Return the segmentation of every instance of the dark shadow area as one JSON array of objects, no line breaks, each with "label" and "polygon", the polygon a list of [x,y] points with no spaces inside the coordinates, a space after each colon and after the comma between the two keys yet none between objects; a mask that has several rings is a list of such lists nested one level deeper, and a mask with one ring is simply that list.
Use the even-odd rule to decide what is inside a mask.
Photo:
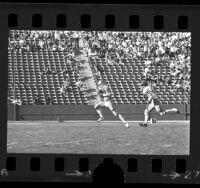
[{"label": "dark shadow area", "polygon": [[125,179],[124,173],[120,166],[119,166],[115,163],[114,163],[112,159],[104,159],[104,162],[97,166],[93,173],[93,175],[92,179],[94,184],[123,184]]}]

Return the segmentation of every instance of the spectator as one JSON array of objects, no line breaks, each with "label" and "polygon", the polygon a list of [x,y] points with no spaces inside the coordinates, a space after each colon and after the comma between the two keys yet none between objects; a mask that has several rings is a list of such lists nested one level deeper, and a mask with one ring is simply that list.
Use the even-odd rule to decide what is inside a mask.
[{"label": "spectator", "polygon": [[34,99],[34,104],[37,105],[43,105],[44,104],[42,100],[37,96],[35,96]]},{"label": "spectator", "polygon": [[79,78],[76,83],[76,85],[79,90],[80,92],[83,85],[83,83],[80,78]]},{"label": "spectator", "polygon": [[57,73],[56,69],[50,70],[52,69],[48,68],[42,73],[40,74],[43,75],[53,75],[57,74]]},{"label": "spectator", "polygon": [[22,102],[20,98],[18,97],[15,98],[17,99],[11,99],[9,98],[12,104],[20,106],[21,104],[22,106]]},{"label": "spectator", "polygon": [[62,95],[66,96],[68,91],[71,89],[72,85],[69,79],[67,79],[69,78],[65,79],[60,89],[60,91],[62,94]]},{"label": "spectator", "polygon": [[[15,35],[14,37],[10,35],[8,48],[13,51],[22,51],[20,50],[32,51],[45,50],[62,51],[66,51],[66,63],[70,65],[77,62],[74,60],[75,54],[74,48],[78,48],[80,38],[84,39],[84,47],[91,59],[100,58],[104,58],[109,65],[123,65],[129,59],[144,62],[148,59],[152,62],[149,69],[153,66],[168,66],[170,69],[170,75],[175,79],[180,81],[182,88],[183,82],[188,80],[190,86],[190,80],[187,76],[191,74],[190,62],[191,50],[191,36],[189,33],[167,32],[120,32],[102,31],[94,32],[86,31],[88,32],[58,31],[28,31]],[[48,71],[46,74],[54,75],[55,74]]]},{"label": "spectator", "polygon": [[74,44],[75,48],[79,48],[79,36],[77,32],[74,32]]},{"label": "spectator", "polygon": [[52,100],[51,97],[47,96],[46,95],[45,101],[46,99],[46,105],[48,105],[52,104]]},{"label": "spectator", "polygon": [[67,75],[67,77],[69,77],[69,73],[70,73],[72,72],[66,69],[68,68],[64,68],[62,71],[62,74]]}]

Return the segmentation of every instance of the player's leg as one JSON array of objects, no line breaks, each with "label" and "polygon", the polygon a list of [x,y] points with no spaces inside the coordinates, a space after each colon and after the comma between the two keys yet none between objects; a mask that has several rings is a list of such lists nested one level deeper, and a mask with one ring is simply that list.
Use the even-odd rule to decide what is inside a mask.
[{"label": "player's leg", "polygon": [[153,100],[147,107],[144,112],[144,122],[139,124],[140,126],[147,127],[149,119],[150,119],[150,112],[154,109],[154,105]]},{"label": "player's leg", "polygon": [[155,107],[153,101],[147,106],[147,107],[144,112],[145,119],[144,117],[144,122],[146,125],[151,118],[150,117],[150,112],[154,110]]},{"label": "player's leg", "polygon": [[162,116],[163,116],[167,113],[164,111],[163,110],[160,104],[159,105],[155,105],[155,110]]},{"label": "player's leg", "polygon": [[162,116],[163,116],[168,113],[175,113],[179,114],[180,113],[178,109],[176,108],[166,109],[164,112],[160,104],[159,103],[155,105],[155,108],[158,113]]},{"label": "player's leg", "polygon": [[162,116],[166,114],[165,110],[164,112],[161,105],[158,99],[154,99],[153,103],[154,101],[154,104],[155,110]]},{"label": "player's leg", "polygon": [[150,123],[152,124],[157,122],[156,121],[153,117],[152,119],[150,112],[148,115],[149,116],[148,121]]},{"label": "player's leg", "polygon": [[99,115],[99,119],[97,121],[99,122],[103,120],[104,120],[104,119],[101,108],[101,104],[99,103],[100,104],[95,104],[94,108],[98,114]]},{"label": "player's leg", "polygon": [[170,108],[172,109],[167,109],[165,110],[165,114],[168,113],[175,113],[179,114],[180,113],[178,109],[176,108]]},{"label": "player's leg", "polygon": [[125,125],[125,127],[129,128],[130,127],[128,123],[121,114],[116,111],[113,107],[111,102],[107,102],[106,105],[107,109],[108,107],[109,109],[113,114],[115,116],[119,118]]}]

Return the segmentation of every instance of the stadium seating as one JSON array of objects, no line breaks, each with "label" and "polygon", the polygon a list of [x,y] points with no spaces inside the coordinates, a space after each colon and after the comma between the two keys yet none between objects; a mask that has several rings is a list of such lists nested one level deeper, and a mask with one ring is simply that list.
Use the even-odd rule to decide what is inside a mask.
[{"label": "stadium seating", "polygon": [[[108,65],[105,59],[99,59],[93,58],[93,63],[95,63],[94,60],[100,66],[104,68],[104,73],[100,76],[103,81],[108,83],[113,93],[114,103],[121,104],[145,104],[146,100],[143,95],[141,89],[140,83],[144,78],[143,74],[144,66],[144,62],[139,62],[133,59],[126,59],[125,65]],[[159,96],[159,98],[162,104],[182,104],[189,103],[189,96],[188,92],[176,92],[172,91],[172,87],[167,84],[163,84],[159,83],[155,88]],[[170,69],[166,66],[153,67],[158,75],[159,75],[163,78],[169,78]]]},{"label": "stadium seating", "polygon": [[[41,73],[45,71],[48,66],[51,70],[56,69],[59,73],[65,68],[72,70],[71,65],[65,63],[65,56],[67,55],[65,51],[60,51],[40,50],[36,51],[8,50],[8,96],[12,99],[14,98],[14,94],[21,99],[23,104],[30,105],[34,103],[34,97],[38,95],[44,104],[46,104],[46,97],[51,97],[53,104],[82,105],[87,105],[87,97],[77,88],[75,75],[71,73],[69,75],[70,81],[72,84],[72,88],[65,97],[61,95],[60,89],[61,85],[65,78],[64,74],[60,73],[56,75],[42,75]],[[142,94],[140,84],[143,77],[144,61],[139,61],[136,59],[126,59],[124,65],[109,65],[104,58],[92,58],[91,64],[95,62],[100,66],[104,68],[104,72],[100,75],[101,79],[109,84],[113,94],[113,104],[142,104],[146,103],[146,100]],[[171,86],[164,84],[160,84],[155,88],[159,95],[160,101],[164,104],[180,104],[189,103],[190,94],[187,92],[173,92]],[[166,65],[161,67],[154,67],[157,74],[165,78],[169,78],[169,69]],[[18,31],[11,31],[10,35],[10,39],[20,32]]]}]

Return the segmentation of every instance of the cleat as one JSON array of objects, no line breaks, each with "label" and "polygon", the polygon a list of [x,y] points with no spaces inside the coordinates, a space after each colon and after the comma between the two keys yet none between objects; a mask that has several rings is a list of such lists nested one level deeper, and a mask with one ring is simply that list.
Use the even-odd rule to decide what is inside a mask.
[{"label": "cleat", "polygon": [[97,121],[98,122],[100,122],[104,120],[104,117],[100,117]]},{"label": "cleat", "polygon": [[156,119],[155,118],[151,118],[150,121],[151,124],[155,124],[156,123]]},{"label": "cleat", "polygon": [[126,129],[127,128],[131,128],[130,127],[128,123],[127,121],[125,124]]},{"label": "cleat", "polygon": [[147,124],[145,123],[139,123],[139,125],[143,127],[147,127]]}]

